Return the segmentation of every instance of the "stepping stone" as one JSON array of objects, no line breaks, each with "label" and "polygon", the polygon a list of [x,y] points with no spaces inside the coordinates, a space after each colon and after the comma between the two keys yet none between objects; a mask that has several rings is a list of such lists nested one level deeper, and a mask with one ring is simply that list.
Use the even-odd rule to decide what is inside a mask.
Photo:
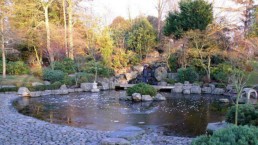
[{"label": "stepping stone", "polygon": [[106,138],[101,141],[101,145],[131,145],[131,143],[129,141],[122,138]]},{"label": "stepping stone", "polygon": [[121,138],[129,140],[133,140],[141,137],[145,132],[144,130],[138,127],[132,126],[128,127],[127,127],[117,131],[110,133],[108,136],[112,138]]}]

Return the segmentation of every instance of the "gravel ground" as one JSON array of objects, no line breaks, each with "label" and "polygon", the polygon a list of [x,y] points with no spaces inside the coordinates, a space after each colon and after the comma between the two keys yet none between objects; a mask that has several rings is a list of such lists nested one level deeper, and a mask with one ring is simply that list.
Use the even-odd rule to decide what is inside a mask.
[{"label": "gravel ground", "polygon": [[[71,127],[62,125],[53,124],[46,122],[30,117],[19,114],[12,105],[12,101],[18,98],[18,96],[14,94],[0,94],[0,145],[96,145],[100,144],[103,139],[107,138],[107,135],[112,132],[96,131]],[[147,133],[130,141],[132,145],[189,145],[192,139],[188,138],[168,136],[161,136],[155,133],[147,132]]]}]

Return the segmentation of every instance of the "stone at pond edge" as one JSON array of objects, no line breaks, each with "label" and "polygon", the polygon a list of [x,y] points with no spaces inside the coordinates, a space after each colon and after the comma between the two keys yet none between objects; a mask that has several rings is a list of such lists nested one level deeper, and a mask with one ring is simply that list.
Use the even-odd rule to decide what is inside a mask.
[{"label": "stone at pond edge", "polygon": [[225,92],[226,91],[222,88],[215,88],[212,92],[212,94],[219,95],[223,95]]},{"label": "stone at pond edge", "polygon": [[142,97],[140,93],[133,93],[132,96],[133,101],[137,101],[137,102],[142,100]]},{"label": "stone at pond edge", "polygon": [[93,84],[94,83],[81,83],[80,88],[84,91],[91,91]]},{"label": "stone at pond edge", "polygon": [[164,96],[159,93],[153,98],[155,101],[165,101],[166,99]]},{"label": "stone at pond edge", "polygon": [[177,93],[182,93],[183,89],[183,84],[179,83],[175,83],[174,88],[173,87],[172,92]]},{"label": "stone at pond edge", "polygon": [[28,88],[24,87],[20,87],[18,90],[18,95],[20,95],[24,97],[30,96],[30,90],[29,92]]},{"label": "stone at pond edge", "polygon": [[183,89],[183,94],[184,94],[188,95],[192,93],[191,92],[189,89],[185,89],[184,91]]},{"label": "stone at pond edge", "polygon": [[206,94],[210,94],[212,91],[211,87],[203,87],[202,89],[202,93]]},{"label": "stone at pond edge", "polygon": [[101,145],[131,145],[131,143],[129,141],[122,138],[106,138],[101,141]]},{"label": "stone at pond edge", "polygon": [[208,124],[206,129],[209,134],[211,134],[216,131],[220,129],[222,129],[227,127],[231,124],[225,122],[225,121],[221,122],[209,123]]},{"label": "stone at pond edge", "polygon": [[37,97],[41,96],[42,92],[43,91],[38,91],[34,92],[30,92],[30,96],[33,97]]},{"label": "stone at pond edge", "polygon": [[229,103],[229,100],[226,98],[222,98],[218,100],[220,101],[218,102],[225,103]]},{"label": "stone at pond edge", "polygon": [[194,94],[201,94],[202,91],[200,86],[196,85],[195,85],[191,87],[191,93]]},{"label": "stone at pond edge", "polygon": [[45,85],[43,83],[37,82],[33,82],[32,85],[33,87],[38,86]]},{"label": "stone at pond edge", "polygon": [[140,138],[145,132],[144,130],[138,127],[132,126],[131,127],[127,127],[117,131],[110,133],[108,136],[112,138],[123,138],[128,140],[132,140]]},{"label": "stone at pond edge", "polygon": [[153,101],[153,98],[149,95],[142,95],[142,101]]},{"label": "stone at pond edge", "polygon": [[158,67],[155,71],[154,75],[158,82],[159,81],[164,80],[166,77],[167,79],[167,69],[164,67]]}]

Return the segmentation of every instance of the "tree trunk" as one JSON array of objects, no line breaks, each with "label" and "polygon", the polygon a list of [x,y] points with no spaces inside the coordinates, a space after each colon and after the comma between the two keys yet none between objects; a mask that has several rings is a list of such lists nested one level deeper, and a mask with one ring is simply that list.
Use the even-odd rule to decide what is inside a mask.
[{"label": "tree trunk", "polygon": [[48,15],[48,6],[43,6],[44,10],[45,20],[45,24],[47,35],[47,50],[49,55],[50,63],[51,65],[54,61],[54,57],[53,52],[51,48],[50,41],[51,43],[50,32],[49,20]]},{"label": "tree trunk", "polygon": [[208,56],[208,60],[207,69],[207,77],[209,83],[211,80],[211,56]]},{"label": "tree trunk", "polygon": [[69,57],[68,43],[67,40],[67,26],[66,11],[66,0],[62,0],[63,10],[64,25],[64,29],[65,33],[64,31],[64,38],[65,44],[64,47],[65,45],[66,56]]},{"label": "tree trunk", "polygon": [[2,35],[1,40],[2,54],[3,67],[3,71],[1,72],[3,73],[2,76],[4,80],[6,77],[6,58],[5,53],[4,38],[4,18],[2,15],[2,18],[0,19],[1,23],[0,21],[1,29],[1,33]]},{"label": "tree trunk", "polygon": [[72,0],[68,0],[68,6],[69,4],[68,9],[68,13],[69,25],[68,23],[69,27],[68,25],[69,29],[69,33],[68,31],[69,35],[69,59],[70,57],[73,61],[74,57],[74,51],[73,36],[73,12],[72,8],[73,10]]}]

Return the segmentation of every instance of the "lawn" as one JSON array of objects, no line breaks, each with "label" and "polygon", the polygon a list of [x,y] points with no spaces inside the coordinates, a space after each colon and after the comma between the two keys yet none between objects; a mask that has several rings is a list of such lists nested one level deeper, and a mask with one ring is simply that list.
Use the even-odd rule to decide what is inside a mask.
[{"label": "lawn", "polygon": [[254,61],[253,60],[252,65],[254,69],[250,74],[249,79],[247,82],[247,85],[253,86],[254,85],[258,85],[258,61]]},{"label": "lawn", "polygon": [[12,75],[7,75],[7,78],[5,79],[4,80],[1,76],[0,79],[0,85],[14,85],[19,87],[20,86],[26,86],[31,85],[32,82],[42,82],[42,80],[32,75],[18,75],[20,76]]}]

